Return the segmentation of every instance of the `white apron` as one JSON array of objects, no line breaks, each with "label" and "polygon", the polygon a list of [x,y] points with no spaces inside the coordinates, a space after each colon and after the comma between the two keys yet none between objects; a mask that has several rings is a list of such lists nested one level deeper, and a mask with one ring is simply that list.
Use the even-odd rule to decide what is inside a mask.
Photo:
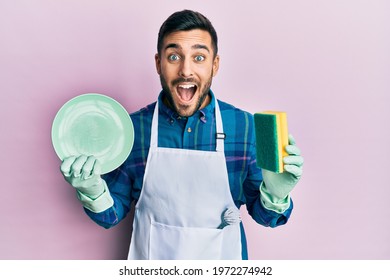
[{"label": "white apron", "polygon": [[[128,259],[184,259],[188,260],[203,259],[241,259],[241,236],[239,223],[232,224],[221,228],[223,212],[228,208],[238,211],[233,201],[230,191],[224,151],[224,139],[217,139],[216,152],[158,147],[158,117],[159,105],[157,101],[152,122],[150,147],[144,177],[143,185],[140,197],[135,207],[133,230]],[[217,132],[223,133],[222,120],[217,100],[215,110]]]}]

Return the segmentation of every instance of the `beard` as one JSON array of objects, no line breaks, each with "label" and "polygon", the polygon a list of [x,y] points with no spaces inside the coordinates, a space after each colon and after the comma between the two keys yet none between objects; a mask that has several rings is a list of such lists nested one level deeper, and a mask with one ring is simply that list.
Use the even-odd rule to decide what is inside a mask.
[{"label": "beard", "polygon": [[190,82],[191,83],[196,83],[197,89],[200,93],[196,101],[196,106],[190,111],[191,106],[189,105],[186,106],[182,105],[180,107],[175,103],[172,92],[165,79],[163,75],[160,75],[160,80],[163,91],[164,96],[163,100],[164,100],[168,103],[167,105],[176,112],[179,116],[184,117],[189,117],[191,116],[200,109],[209,93],[212,82],[213,73],[212,72],[209,78],[202,88],[200,88],[199,84],[196,80],[191,78],[187,79],[183,78],[179,78],[171,82],[172,87],[173,87],[180,83]]}]

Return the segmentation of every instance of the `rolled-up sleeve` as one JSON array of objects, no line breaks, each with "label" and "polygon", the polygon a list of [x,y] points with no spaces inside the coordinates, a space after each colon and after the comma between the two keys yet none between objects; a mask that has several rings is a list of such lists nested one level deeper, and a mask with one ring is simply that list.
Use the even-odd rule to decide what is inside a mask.
[{"label": "rolled-up sleeve", "polygon": [[126,216],[130,209],[131,202],[131,189],[132,183],[125,169],[126,163],[124,163],[121,167],[115,170],[110,173],[103,175],[102,177],[106,182],[113,200],[114,201],[113,206],[99,213],[95,213],[86,208],[84,208],[88,216],[94,221],[105,228],[109,228],[117,224]]}]

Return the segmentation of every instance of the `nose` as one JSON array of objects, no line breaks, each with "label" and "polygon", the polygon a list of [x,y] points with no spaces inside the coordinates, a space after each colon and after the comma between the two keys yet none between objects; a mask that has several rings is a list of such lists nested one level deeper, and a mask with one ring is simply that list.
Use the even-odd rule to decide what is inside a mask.
[{"label": "nose", "polygon": [[190,59],[183,59],[181,65],[180,64],[179,74],[181,77],[186,78],[193,76],[192,64]]}]

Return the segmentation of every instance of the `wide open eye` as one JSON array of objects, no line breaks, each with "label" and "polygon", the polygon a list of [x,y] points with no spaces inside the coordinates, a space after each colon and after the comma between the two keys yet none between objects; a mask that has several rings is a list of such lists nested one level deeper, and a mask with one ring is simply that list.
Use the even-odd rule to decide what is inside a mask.
[{"label": "wide open eye", "polygon": [[176,61],[180,59],[180,57],[176,54],[172,54],[168,56],[168,60],[172,61]]},{"label": "wide open eye", "polygon": [[201,62],[205,60],[205,57],[202,55],[199,55],[195,56],[195,61],[197,62]]}]

